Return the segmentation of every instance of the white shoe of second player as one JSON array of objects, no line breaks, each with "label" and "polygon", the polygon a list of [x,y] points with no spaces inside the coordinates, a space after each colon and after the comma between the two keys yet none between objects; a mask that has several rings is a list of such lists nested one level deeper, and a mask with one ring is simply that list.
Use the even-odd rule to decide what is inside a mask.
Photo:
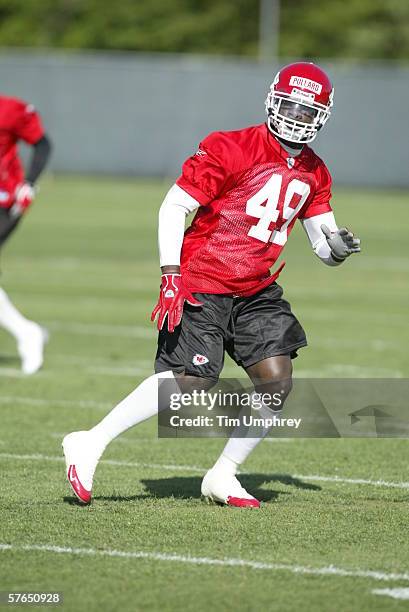
[{"label": "white shoe of second player", "polygon": [[27,375],[31,375],[37,372],[42,367],[44,359],[44,347],[48,340],[48,332],[38,324],[31,321],[27,326],[23,336],[18,343],[18,350],[22,364],[22,372]]},{"label": "white shoe of second player", "polygon": [[203,479],[201,487],[201,493],[206,499],[234,507],[243,507],[260,508],[260,502],[246,491],[241,485],[237,478],[233,475],[220,470],[210,469]]},{"label": "white shoe of second player", "polygon": [[99,459],[103,452],[104,448],[97,444],[92,433],[88,431],[78,431],[66,435],[63,440],[62,445],[66,463],[66,472],[68,481],[78,499],[84,504],[88,504],[91,500],[93,478]]}]

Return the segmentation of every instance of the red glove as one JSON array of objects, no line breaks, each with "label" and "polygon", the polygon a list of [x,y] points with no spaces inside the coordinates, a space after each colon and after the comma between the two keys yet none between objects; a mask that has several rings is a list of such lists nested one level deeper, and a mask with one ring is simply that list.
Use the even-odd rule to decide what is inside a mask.
[{"label": "red glove", "polygon": [[157,324],[158,330],[162,330],[166,316],[168,317],[168,331],[172,333],[180,323],[182,318],[183,310],[185,301],[193,306],[202,306],[203,304],[195,299],[192,294],[183,284],[182,278],[180,274],[172,273],[162,275],[159,299],[157,304],[154,309],[151,316],[151,321],[154,321],[159,312],[158,324]]},{"label": "red glove", "polygon": [[16,187],[14,204],[11,208],[11,212],[12,216],[19,216],[25,212],[34,200],[35,194],[35,190],[33,186],[29,183],[25,182],[20,184]]}]

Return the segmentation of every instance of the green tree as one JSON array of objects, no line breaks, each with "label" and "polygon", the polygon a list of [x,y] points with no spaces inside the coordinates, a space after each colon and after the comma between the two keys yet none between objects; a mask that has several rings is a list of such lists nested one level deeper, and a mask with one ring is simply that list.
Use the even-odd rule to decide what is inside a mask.
[{"label": "green tree", "polygon": [[[258,50],[259,0],[156,0],[68,0],[0,0],[0,46],[132,50],[148,52],[185,52],[255,56]],[[280,55],[284,57],[298,57],[400,59],[409,59],[409,3],[405,0],[281,0]]]},{"label": "green tree", "polygon": [[280,53],[284,56],[361,58],[372,59],[409,59],[409,3],[404,0],[316,0],[309,2],[294,0],[283,0],[282,23]]}]

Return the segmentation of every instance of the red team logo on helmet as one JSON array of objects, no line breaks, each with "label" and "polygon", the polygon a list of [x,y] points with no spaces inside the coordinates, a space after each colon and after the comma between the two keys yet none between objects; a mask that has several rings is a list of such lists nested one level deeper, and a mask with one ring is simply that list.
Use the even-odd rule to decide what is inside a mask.
[{"label": "red team logo on helmet", "polygon": [[334,91],[331,81],[324,71],[312,63],[301,62],[291,64],[285,67],[276,75],[266,99],[267,125],[272,133],[284,140],[295,143],[307,143],[313,141],[320,129],[324,126],[330,115],[330,110],[333,104],[333,95]]}]

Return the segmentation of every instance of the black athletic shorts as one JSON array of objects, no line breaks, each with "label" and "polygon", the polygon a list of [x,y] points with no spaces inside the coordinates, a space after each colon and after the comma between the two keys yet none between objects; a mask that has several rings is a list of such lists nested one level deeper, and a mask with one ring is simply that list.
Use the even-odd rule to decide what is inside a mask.
[{"label": "black athletic shorts", "polygon": [[290,304],[282,298],[283,290],[276,282],[251,297],[234,297],[226,295],[195,293],[195,297],[203,303],[203,307],[195,307],[185,304],[182,321],[173,333],[169,333],[166,326],[159,332],[157,353],[155,363],[155,373],[171,371],[217,380],[223,367],[225,350],[239,366],[246,368],[266,358],[281,355],[290,355],[292,359],[297,356],[297,349],[307,345],[305,332],[291,310]]},{"label": "black athletic shorts", "polygon": [[4,243],[18,224],[21,218],[22,217],[11,217],[8,209],[0,207],[0,249]]}]

